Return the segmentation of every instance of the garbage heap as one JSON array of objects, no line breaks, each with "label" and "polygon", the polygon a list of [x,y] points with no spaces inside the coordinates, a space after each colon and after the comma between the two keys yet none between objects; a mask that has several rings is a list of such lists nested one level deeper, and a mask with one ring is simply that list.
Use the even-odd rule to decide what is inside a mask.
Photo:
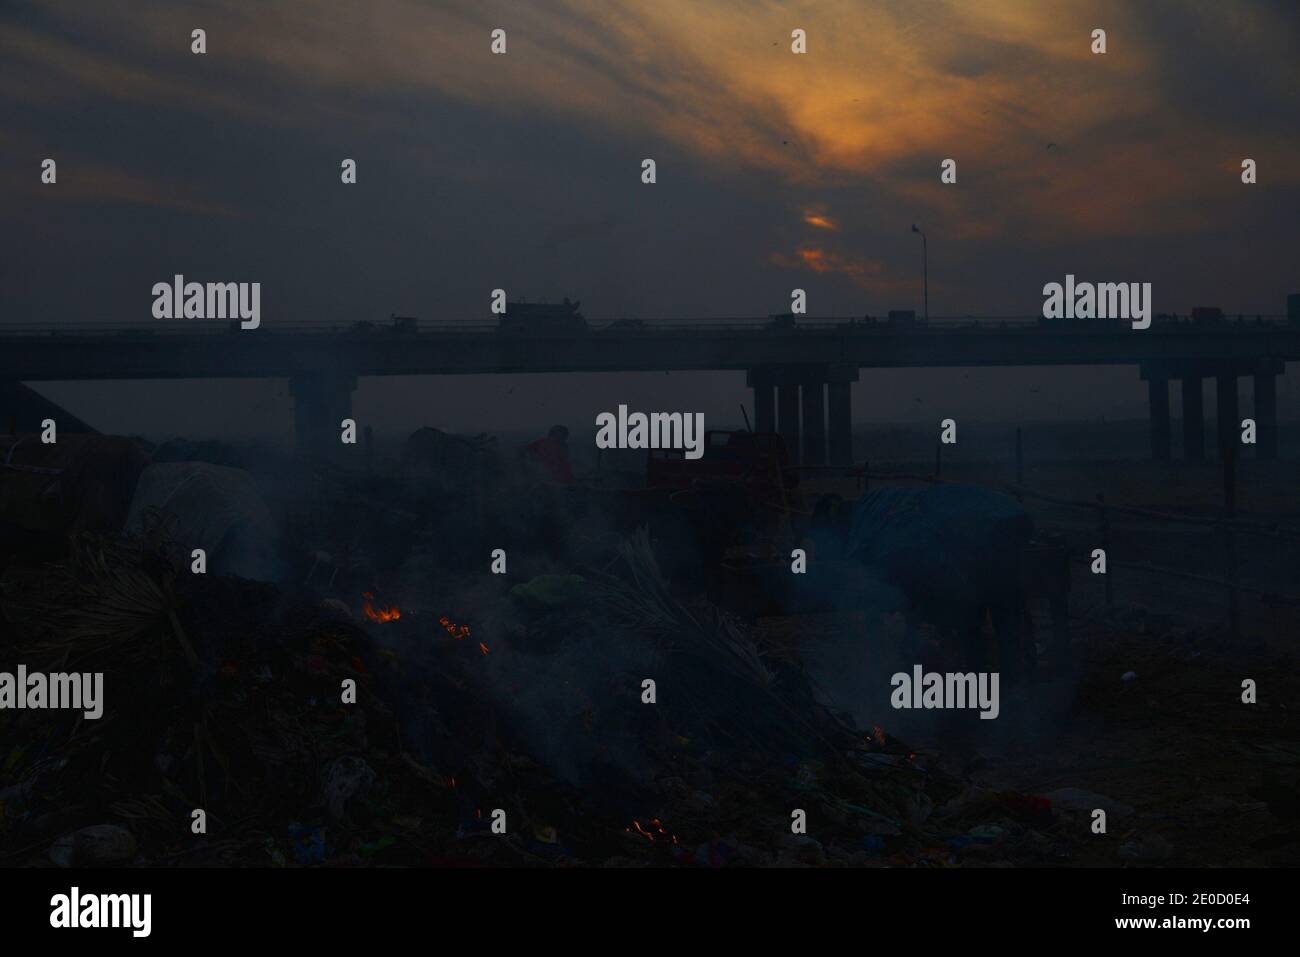
[{"label": "garbage heap", "polygon": [[862,732],[815,701],[797,659],[764,647],[752,631],[710,605],[684,603],[666,584],[644,533],[623,542],[612,565],[466,601],[467,615],[408,615],[370,595],[360,615],[315,593],[224,576],[195,574],[176,564],[162,524],[126,540],[79,535],[62,562],[10,567],[0,581],[0,671],[103,672],[105,709],[98,721],[70,712],[0,710],[0,860],[7,864],[192,866],[545,865],[681,866],[958,863],[976,857],[1047,859],[1054,847],[1050,807],[1013,795],[972,795],[960,780],[878,729]]}]

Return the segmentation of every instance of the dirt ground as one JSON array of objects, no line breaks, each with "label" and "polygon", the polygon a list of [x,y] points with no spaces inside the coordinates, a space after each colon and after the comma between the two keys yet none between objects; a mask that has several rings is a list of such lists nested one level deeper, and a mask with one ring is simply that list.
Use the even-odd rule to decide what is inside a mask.
[{"label": "dirt ground", "polygon": [[[1096,515],[1027,499],[1040,531],[1063,536],[1075,555],[1070,599],[1073,663],[1053,659],[1045,644],[1049,626],[1045,608],[1033,608],[1042,659],[1036,682],[1004,704],[1004,717],[1019,715],[1029,720],[1004,722],[1004,733],[959,741],[943,736],[909,742],[936,761],[967,770],[972,785],[1038,795],[1069,787],[1104,795],[1123,806],[1109,814],[1107,834],[1070,846],[1070,866],[1294,866],[1300,862],[1300,713],[1300,677],[1295,666],[1300,617],[1298,605],[1244,593],[1239,596],[1239,629],[1234,640],[1228,625],[1228,592],[1221,587],[1132,568],[1111,568],[1112,604],[1108,610],[1103,578],[1091,574],[1085,558],[1097,541]],[[1198,466],[1125,462],[1026,467],[1024,486],[1061,499],[1094,500],[1099,491],[1112,503],[1209,518],[1222,514],[1223,469],[1217,461]],[[1109,558],[1222,579],[1225,567],[1222,537],[1210,528],[1112,515]],[[1300,527],[1300,466],[1244,461],[1237,474],[1237,515],[1264,524]],[[1265,536],[1242,536],[1236,544],[1241,584],[1282,595],[1300,595],[1300,542]],[[1014,467],[985,465],[946,467],[943,479],[993,485],[1015,482]],[[1257,702],[1242,703],[1244,680],[1255,682]],[[897,471],[925,474],[933,468],[900,462]],[[1089,827],[1084,815],[1065,826]]]},{"label": "dirt ground", "polygon": [[[1070,676],[1044,675],[1034,694],[1047,715],[1032,734],[987,749],[986,784],[1039,794],[1067,786],[1100,793],[1132,807],[1133,813],[1111,818],[1107,834],[1080,846],[1074,863],[1084,865],[1140,864],[1210,866],[1296,865],[1300,860],[1295,777],[1300,755],[1300,735],[1294,706],[1300,682],[1288,660],[1263,650],[1247,655],[1203,641],[1097,630],[1088,640],[1077,685]],[[1260,689],[1257,704],[1242,704],[1241,680],[1251,677]]]}]

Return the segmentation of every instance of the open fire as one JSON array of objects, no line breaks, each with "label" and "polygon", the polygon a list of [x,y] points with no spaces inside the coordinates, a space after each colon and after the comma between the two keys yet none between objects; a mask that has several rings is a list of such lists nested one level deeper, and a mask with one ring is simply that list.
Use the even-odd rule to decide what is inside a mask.
[{"label": "open fire", "polygon": [[632,820],[632,826],[625,828],[626,832],[639,834],[647,839],[651,844],[658,841],[669,842],[674,845],[679,844],[676,835],[665,830],[659,818],[653,818],[644,826],[637,820]]},{"label": "open fire", "polygon": [[374,594],[366,591],[363,595],[363,612],[367,618],[373,621],[383,623],[398,620],[401,616],[400,609],[396,606],[376,608],[373,603]]},{"label": "open fire", "polygon": [[461,640],[470,636],[471,632],[470,626],[463,624],[459,625],[453,622],[446,616],[442,616],[439,620],[440,625],[456,640]]}]

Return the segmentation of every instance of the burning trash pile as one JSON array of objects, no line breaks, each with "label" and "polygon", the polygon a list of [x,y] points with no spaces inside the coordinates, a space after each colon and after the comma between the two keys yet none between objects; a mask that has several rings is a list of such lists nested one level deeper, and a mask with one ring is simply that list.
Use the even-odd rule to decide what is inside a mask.
[{"label": "burning trash pile", "polygon": [[[62,563],[10,569],[0,585],[2,668],[21,662],[33,671],[102,673],[104,708],[98,721],[74,711],[1,711],[0,721],[0,856],[8,863],[207,865],[311,864],[327,849],[335,859],[362,861],[372,846],[395,828],[401,788],[428,790],[403,762],[392,713],[374,690],[388,665],[361,630],[283,594],[273,585],[220,576],[191,575],[170,564],[166,543],[147,536],[119,541],[81,535]],[[350,682],[356,704],[343,703]]]},{"label": "burning trash pile", "polygon": [[[644,530],[618,545],[616,560],[602,571],[541,575],[510,587],[507,601],[466,588],[458,614],[412,614],[371,629],[377,640],[399,651],[404,671],[398,713],[405,746],[416,762],[452,784],[458,799],[457,843],[447,856],[505,863],[565,862],[622,866],[835,865],[944,865],[1025,857],[1048,863],[1063,852],[1049,803],[1009,793],[986,793],[877,727],[865,733],[817,701],[798,659],[765,645],[753,630],[705,601],[685,601],[666,583]],[[494,837],[489,815],[504,805],[523,831]],[[468,653],[479,636],[492,636],[491,660]],[[801,819],[810,823],[805,834],[791,826]]]},{"label": "burning trash pile", "polygon": [[753,630],[704,601],[687,602],[666,583],[644,530],[622,542],[605,570],[465,586],[460,604],[431,614],[371,591],[359,595],[359,614],[314,592],[218,575],[198,575],[177,564],[161,522],[126,540],[79,535],[64,560],[10,567],[0,581],[0,667],[102,674],[105,708],[95,721],[76,711],[0,711],[0,859],[9,864],[343,866],[448,864],[666,866],[949,863],[1030,854],[1043,861],[1058,852],[1051,809],[1003,795],[980,802],[962,782],[878,729],[867,734],[816,701],[798,659],[762,645]]}]

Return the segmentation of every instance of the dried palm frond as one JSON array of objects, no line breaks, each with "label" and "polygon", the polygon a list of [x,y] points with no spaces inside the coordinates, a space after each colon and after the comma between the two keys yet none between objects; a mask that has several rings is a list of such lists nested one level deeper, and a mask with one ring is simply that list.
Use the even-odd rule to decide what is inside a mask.
[{"label": "dried palm frond", "polygon": [[686,667],[679,672],[680,704],[693,712],[716,733],[724,732],[763,748],[820,752],[840,767],[848,767],[835,741],[842,739],[846,727],[806,695],[777,680],[756,643],[742,623],[707,601],[689,608],[673,595],[655,559],[647,531],[644,527],[619,545],[615,569],[623,574],[598,574],[592,584],[598,612],[609,623],[655,643],[669,658],[692,659],[706,668]]},{"label": "dried palm frond", "polygon": [[695,613],[673,596],[654,555],[646,528],[642,527],[617,547],[625,577],[606,576],[595,583],[596,600],[605,616],[623,626],[651,637],[665,651],[706,659],[715,666],[749,683],[765,688],[773,682],[773,676],[764,664],[758,648],[733,619],[715,607],[707,606]]},{"label": "dried palm frond", "polygon": [[47,567],[40,577],[4,591],[4,612],[31,639],[24,651],[33,658],[62,659],[108,654],[135,660],[157,650],[141,639],[156,631],[173,634],[192,665],[198,661],[177,617],[178,602],[173,587],[174,571],[168,563],[159,560],[148,538],[114,542],[87,535],[74,538],[68,561]]},{"label": "dried palm frond", "polygon": [[134,834],[165,839],[173,838],[184,831],[176,815],[162,799],[161,795],[148,794],[138,797],[132,797],[119,800],[110,806],[110,810],[116,819],[124,823]]}]

